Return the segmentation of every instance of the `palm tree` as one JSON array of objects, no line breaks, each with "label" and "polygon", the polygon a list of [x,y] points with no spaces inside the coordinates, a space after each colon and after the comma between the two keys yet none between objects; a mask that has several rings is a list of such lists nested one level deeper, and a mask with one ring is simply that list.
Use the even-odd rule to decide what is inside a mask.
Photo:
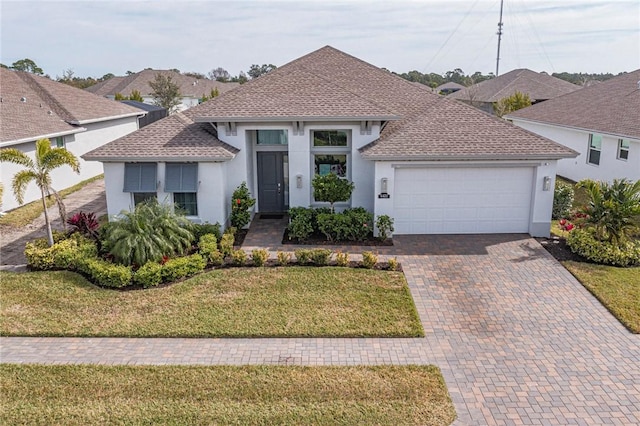
[{"label": "palm tree", "polygon": [[61,199],[51,185],[51,171],[59,167],[66,165],[70,166],[74,172],[79,173],[79,160],[71,153],[64,148],[52,148],[49,139],[41,139],[36,142],[35,161],[25,153],[15,148],[7,148],[0,150],[0,162],[9,162],[26,167],[14,175],[12,182],[12,190],[18,202],[22,205],[25,189],[33,180],[40,189],[49,244],[53,246],[53,236],[47,210],[46,198],[53,194],[63,214],[64,208]]}]

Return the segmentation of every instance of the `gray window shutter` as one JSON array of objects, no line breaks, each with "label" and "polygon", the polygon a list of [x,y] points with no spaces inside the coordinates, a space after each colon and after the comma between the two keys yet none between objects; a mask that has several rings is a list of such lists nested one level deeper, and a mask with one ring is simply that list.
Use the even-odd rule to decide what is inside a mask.
[{"label": "gray window shutter", "polygon": [[156,163],[125,163],[124,192],[156,192]]},{"label": "gray window shutter", "polygon": [[167,163],[165,171],[165,192],[197,192],[198,180],[198,165],[195,163]]}]

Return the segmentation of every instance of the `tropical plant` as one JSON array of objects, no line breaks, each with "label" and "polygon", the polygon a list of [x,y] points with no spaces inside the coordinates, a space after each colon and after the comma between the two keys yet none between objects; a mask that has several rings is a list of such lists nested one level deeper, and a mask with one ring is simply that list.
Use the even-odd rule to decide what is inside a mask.
[{"label": "tropical plant", "polygon": [[337,202],[348,201],[355,187],[353,182],[340,178],[337,174],[329,173],[330,174],[322,175],[316,174],[312,180],[313,194],[316,201],[323,202],[329,202],[332,214],[335,210],[333,205]]},{"label": "tropical plant", "polygon": [[95,216],[95,213],[92,212],[88,214],[80,211],[67,220],[67,223],[73,227],[72,232],[76,232],[82,235],[89,237],[94,240],[98,240],[98,233],[99,223]]},{"label": "tropical plant", "polygon": [[23,152],[15,148],[5,148],[0,150],[0,162],[9,162],[25,167],[14,175],[12,181],[12,189],[18,203],[22,204],[24,200],[24,193],[29,183],[34,182],[40,190],[43,207],[48,240],[50,247],[54,244],[51,226],[47,210],[47,197],[54,196],[58,205],[62,222],[66,223],[64,204],[62,199],[52,186],[51,172],[55,169],[62,166],[69,166],[76,173],[80,172],[79,160],[70,152],[63,148],[52,148],[49,139],[41,139],[36,142],[35,159],[33,159]]},{"label": "tropical plant", "polygon": [[577,225],[593,229],[595,239],[609,242],[621,247],[628,241],[629,237],[640,231],[640,180],[633,182],[626,179],[615,179],[612,183],[595,181],[587,179],[579,182],[576,187],[585,189],[588,199],[588,204],[577,209],[581,217],[575,221]]},{"label": "tropical plant", "polygon": [[236,188],[232,195],[231,204],[231,225],[237,229],[241,229],[249,224],[251,217],[249,209],[255,205],[256,199],[252,198],[247,186],[246,182],[242,182],[242,184]]},{"label": "tropical plant", "polygon": [[502,117],[510,113],[529,106],[532,104],[531,100],[528,94],[516,91],[513,95],[503,98],[493,105],[495,114],[499,117]]},{"label": "tropical plant", "polygon": [[376,220],[376,227],[378,231],[378,238],[383,241],[384,241],[394,232],[394,228],[393,223],[394,223],[394,219],[387,215],[379,215]]},{"label": "tropical plant", "polygon": [[133,211],[123,211],[118,219],[107,227],[103,246],[114,258],[116,262],[126,265],[136,265],[141,266],[150,261],[158,262],[165,256],[181,254],[193,243],[194,237],[191,230],[192,224],[183,216],[179,216],[174,213],[169,205],[161,204],[154,200],[150,200],[137,205]]}]

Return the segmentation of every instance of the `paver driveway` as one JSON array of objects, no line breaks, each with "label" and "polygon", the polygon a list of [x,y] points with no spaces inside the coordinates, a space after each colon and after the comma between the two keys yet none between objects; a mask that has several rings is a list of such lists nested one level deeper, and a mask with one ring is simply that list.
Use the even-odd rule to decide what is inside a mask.
[{"label": "paver driveway", "polygon": [[522,236],[431,236],[427,237],[398,237],[394,249],[386,249],[388,254],[399,254],[427,335],[421,339],[68,339],[1,338],[0,356],[3,362],[129,364],[400,364],[433,363],[441,368],[456,408],[459,425],[506,424],[640,424],[640,336],[629,333],[558,263],[535,240]]}]

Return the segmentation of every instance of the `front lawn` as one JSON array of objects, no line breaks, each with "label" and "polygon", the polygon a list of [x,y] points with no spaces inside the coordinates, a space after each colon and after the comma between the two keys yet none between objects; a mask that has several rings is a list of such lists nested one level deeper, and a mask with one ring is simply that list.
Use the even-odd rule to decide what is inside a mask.
[{"label": "front lawn", "polygon": [[0,364],[0,385],[3,395],[0,413],[1,424],[304,424],[327,424],[450,425],[455,418],[455,411],[439,369],[433,366],[317,367],[244,366],[185,367],[181,366],[110,367],[104,366],[41,366]]},{"label": "front lawn", "polygon": [[567,261],[562,264],[592,293],[600,300],[606,308],[633,333],[640,333],[640,268],[624,268],[571,261]]},{"label": "front lawn", "polygon": [[335,267],[277,267],[273,268],[236,268],[213,270],[167,287],[130,291],[121,291],[99,288],[89,283],[80,275],[68,271],[19,273],[2,272],[0,276],[0,335],[8,336],[107,336],[146,337],[204,337],[385,336],[417,337],[424,333],[403,273]]}]

